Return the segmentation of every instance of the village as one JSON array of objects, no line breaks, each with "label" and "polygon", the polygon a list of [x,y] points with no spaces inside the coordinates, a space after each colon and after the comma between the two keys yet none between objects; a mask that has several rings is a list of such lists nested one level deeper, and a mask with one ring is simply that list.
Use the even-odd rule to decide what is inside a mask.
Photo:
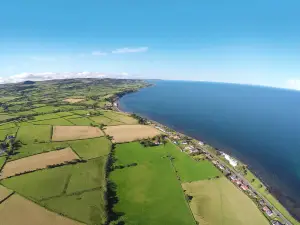
[{"label": "village", "polygon": [[255,191],[255,189],[235,168],[239,166],[239,162],[235,159],[227,154],[221,151],[217,150],[213,154],[208,148],[207,150],[205,142],[195,140],[182,134],[175,131],[169,129],[169,128],[157,123],[157,122],[152,121],[148,123],[155,126],[155,128],[166,134],[169,139],[175,144],[180,147],[181,151],[187,153],[196,160],[202,160],[206,159],[211,161],[215,167],[219,169],[224,175],[229,180],[238,188],[243,192],[256,204],[259,209],[266,217],[272,225],[291,225],[291,223],[270,203],[260,194]]}]

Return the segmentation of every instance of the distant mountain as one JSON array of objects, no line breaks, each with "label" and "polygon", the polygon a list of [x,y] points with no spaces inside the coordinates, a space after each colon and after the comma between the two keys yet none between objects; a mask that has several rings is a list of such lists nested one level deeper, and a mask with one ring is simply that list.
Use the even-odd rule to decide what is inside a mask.
[{"label": "distant mountain", "polygon": [[27,85],[31,84],[35,84],[35,82],[34,81],[26,80],[28,81],[24,81],[23,84]]}]

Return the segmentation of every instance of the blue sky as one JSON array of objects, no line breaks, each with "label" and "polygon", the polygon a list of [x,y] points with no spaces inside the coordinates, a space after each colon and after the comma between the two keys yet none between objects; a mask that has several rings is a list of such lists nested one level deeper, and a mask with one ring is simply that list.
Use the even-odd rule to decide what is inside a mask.
[{"label": "blue sky", "polygon": [[254,0],[250,1],[230,0],[225,1],[217,0],[206,1],[198,0],[180,1],[158,0],[91,0],[85,1],[71,0],[53,0],[49,1],[31,0],[11,0],[1,2],[0,13],[0,82],[19,74],[25,76],[29,73],[39,74],[47,72],[80,72],[84,71],[97,72],[105,74],[122,74],[127,76],[149,78],[195,80],[255,84],[289,88],[300,88],[300,2],[295,0]]}]

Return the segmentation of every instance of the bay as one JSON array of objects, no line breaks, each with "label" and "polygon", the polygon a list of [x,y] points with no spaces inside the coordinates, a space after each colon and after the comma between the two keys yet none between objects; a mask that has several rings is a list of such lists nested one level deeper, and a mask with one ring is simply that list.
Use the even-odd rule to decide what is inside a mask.
[{"label": "bay", "polygon": [[128,112],[133,112],[154,120],[192,137],[203,141],[236,157],[248,165],[250,169],[258,175],[285,207],[296,217],[300,220],[300,92],[288,90],[255,86],[203,82],[171,81],[152,80],[153,86],[143,89],[138,92],[126,95],[119,100],[119,108]]}]

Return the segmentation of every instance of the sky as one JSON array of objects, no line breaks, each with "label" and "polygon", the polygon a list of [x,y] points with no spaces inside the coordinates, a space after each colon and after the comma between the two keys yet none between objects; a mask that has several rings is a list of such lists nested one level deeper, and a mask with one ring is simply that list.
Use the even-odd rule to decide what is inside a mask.
[{"label": "sky", "polygon": [[254,0],[250,1],[232,0],[190,0],[186,1],[152,0],[71,0],[10,0],[1,2],[0,13],[0,82],[14,82],[28,79],[45,79],[67,77],[95,76],[99,77],[103,76],[179,80],[191,80],[263,85],[284,88],[300,89],[300,0]]}]

